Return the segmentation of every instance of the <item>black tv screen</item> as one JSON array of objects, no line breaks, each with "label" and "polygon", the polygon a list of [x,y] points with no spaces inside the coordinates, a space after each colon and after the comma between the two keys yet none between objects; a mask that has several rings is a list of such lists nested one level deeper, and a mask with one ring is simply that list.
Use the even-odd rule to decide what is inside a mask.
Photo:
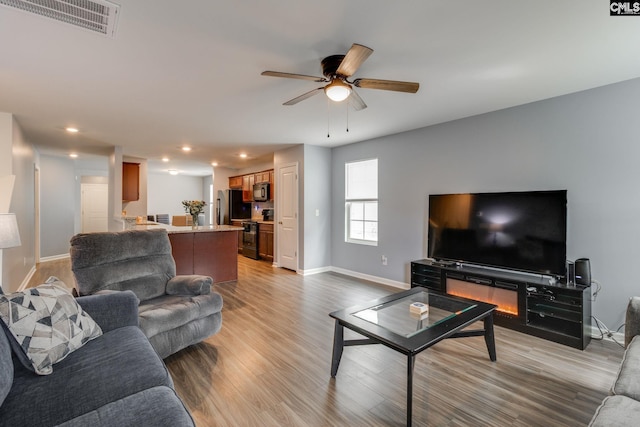
[{"label": "black tv screen", "polygon": [[429,195],[428,256],[434,259],[469,263],[560,276],[565,276],[566,252],[567,190],[548,191]]}]

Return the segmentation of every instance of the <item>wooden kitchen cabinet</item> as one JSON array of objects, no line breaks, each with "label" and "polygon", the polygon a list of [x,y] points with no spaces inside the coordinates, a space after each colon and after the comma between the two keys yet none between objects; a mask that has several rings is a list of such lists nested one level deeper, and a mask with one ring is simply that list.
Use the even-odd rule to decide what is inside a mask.
[{"label": "wooden kitchen cabinet", "polygon": [[194,233],[193,256],[193,274],[205,275],[213,277],[215,283],[233,281],[237,280],[238,275],[237,252],[236,244],[238,240],[236,236],[241,234],[240,230],[230,232],[206,232]]},{"label": "wooden kitchen cabinet", "polygon": [[127,202],[139,200],[139,163],[122,162],[122,200]]},{"label": "wooden kitchen cabinet", "polygon": [[215,283],[219,283],[237,280],[237,237],[242,231],[209,231],[168,233],[172,249],[172,255],[176,264],[176,274],[183,275],[204,275],[212,277]]},{"label": "wooden kitchen cabinet", "polygon": [[270,171],[265,171],[261,172],[255,173],[255,183],[266,183],[270,182],[269,178],[270,174]]},{"label": "wooden kitchen cabinet", "polygon": [[194,233],[171,233],[169,237],[172,249],[172,255],[176,264],[176,275],[189,275],[193,274],[193,237]]},{"label": "wooden kitchen cabinet", "polygon": [[253,202],[253,186],[255,182],[255,174],[251,174],[242,176],[242,193],[244,202]]},{"label": "wooden kitchen cabinet", "polygon": [[[240,254],[242,253],[243,243],[243,232],[239,231],[237,236],[238,242],[238,251],[236,251]],[[243,227],[243,222],[241,221],[231,221],[231,225],[239,227]]]},{"label": "wooden kitchen cabinet", "polygon": [[274,182],[274,169],[268,170],[246,175],[229,177],[229,189],[242,189],[243,193],[243,202],[253,202],[253,185],[259,183],[270,183],[270,200],[274,200],[275,189]]},{"label": "wooden kitchen cabinet", "polygon": [[241,176],[236,176],[232,177],[229,177],[229,188],[232,189],[241,189],[243,185],[243,177]]},{"label": "wooden kitchen cabinet", "polygon": [[258,250],[260,258],[269,261],[273,261],[274,255],[274,225],[271,223],[258,223]]},{"label": "wooden kitchen cabinet", "polygon": [[270,170],[269,173],[270,193],[270,200],[275,200],[275,194],[274,175],[274,170]]}]

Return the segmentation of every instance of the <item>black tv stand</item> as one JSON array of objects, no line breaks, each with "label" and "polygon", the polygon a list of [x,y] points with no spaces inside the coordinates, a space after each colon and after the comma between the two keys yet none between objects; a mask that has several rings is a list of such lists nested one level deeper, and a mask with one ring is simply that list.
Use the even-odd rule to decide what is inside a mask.
[{"label": "black tv stand", "polygon": [[433,262],[432,260],[432,265],[440,267],[447,267],[445,268],[454,267],[458,267],[462,264],[452,261],[448,261],[434,260]]},{"label": "black tv stand", "polygon": [[[464,264],[423,259],[411,262],[411,287],[423,286],[440,292],[486,300],[485,295],[495,298],[494,304],[500,301],[499,308],[494,314],[495,324],[580,349],[585,349],[591,339],[591,292],[589,286],[569,285],[552,277],[508,270],[502,270]],[[486,286],[494,288],[491,292],[486,292]]]}]

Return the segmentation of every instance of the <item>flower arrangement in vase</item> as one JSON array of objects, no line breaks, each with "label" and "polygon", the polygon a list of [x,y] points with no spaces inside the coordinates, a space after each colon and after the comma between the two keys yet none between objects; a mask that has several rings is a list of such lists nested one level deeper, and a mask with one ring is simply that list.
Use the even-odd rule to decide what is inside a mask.
[{"label": "flower arrangement in vase", "polygon": [[206,205],[205,201],[199,200],[183,200],[182,203],[186,213],[190,214],[192,218],[192,228],[196,228],[198,224],[198,215],[204,212],[204,208]]}]

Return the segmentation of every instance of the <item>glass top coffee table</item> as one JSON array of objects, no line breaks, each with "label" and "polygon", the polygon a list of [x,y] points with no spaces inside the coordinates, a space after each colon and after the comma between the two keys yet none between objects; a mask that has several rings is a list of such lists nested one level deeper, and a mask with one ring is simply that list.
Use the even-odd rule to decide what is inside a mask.
[{"label": "glass top coffee table", "polygon": [[[407,356],[407,426],[411,426],[412,416],[412,395],[415,355],[444,339],[479,336],[484,336],[490,360],[496,362],[496,354],[493,327],[493,313],[496,308],[493,304],[433,292],[421,287],[415,287],[409,290],[378,299],[367,303],[330,313],[331,317],[335,319],[335,326],[331,377],[336,377],[344,346],[372,344],[382,344]],[[344,331],[345,327],[365,336],[366,339],[344,340]],[[478,320],[483,320],[483,329],[462,330]],[[419,312],[428,308],[426,312]]]}]

